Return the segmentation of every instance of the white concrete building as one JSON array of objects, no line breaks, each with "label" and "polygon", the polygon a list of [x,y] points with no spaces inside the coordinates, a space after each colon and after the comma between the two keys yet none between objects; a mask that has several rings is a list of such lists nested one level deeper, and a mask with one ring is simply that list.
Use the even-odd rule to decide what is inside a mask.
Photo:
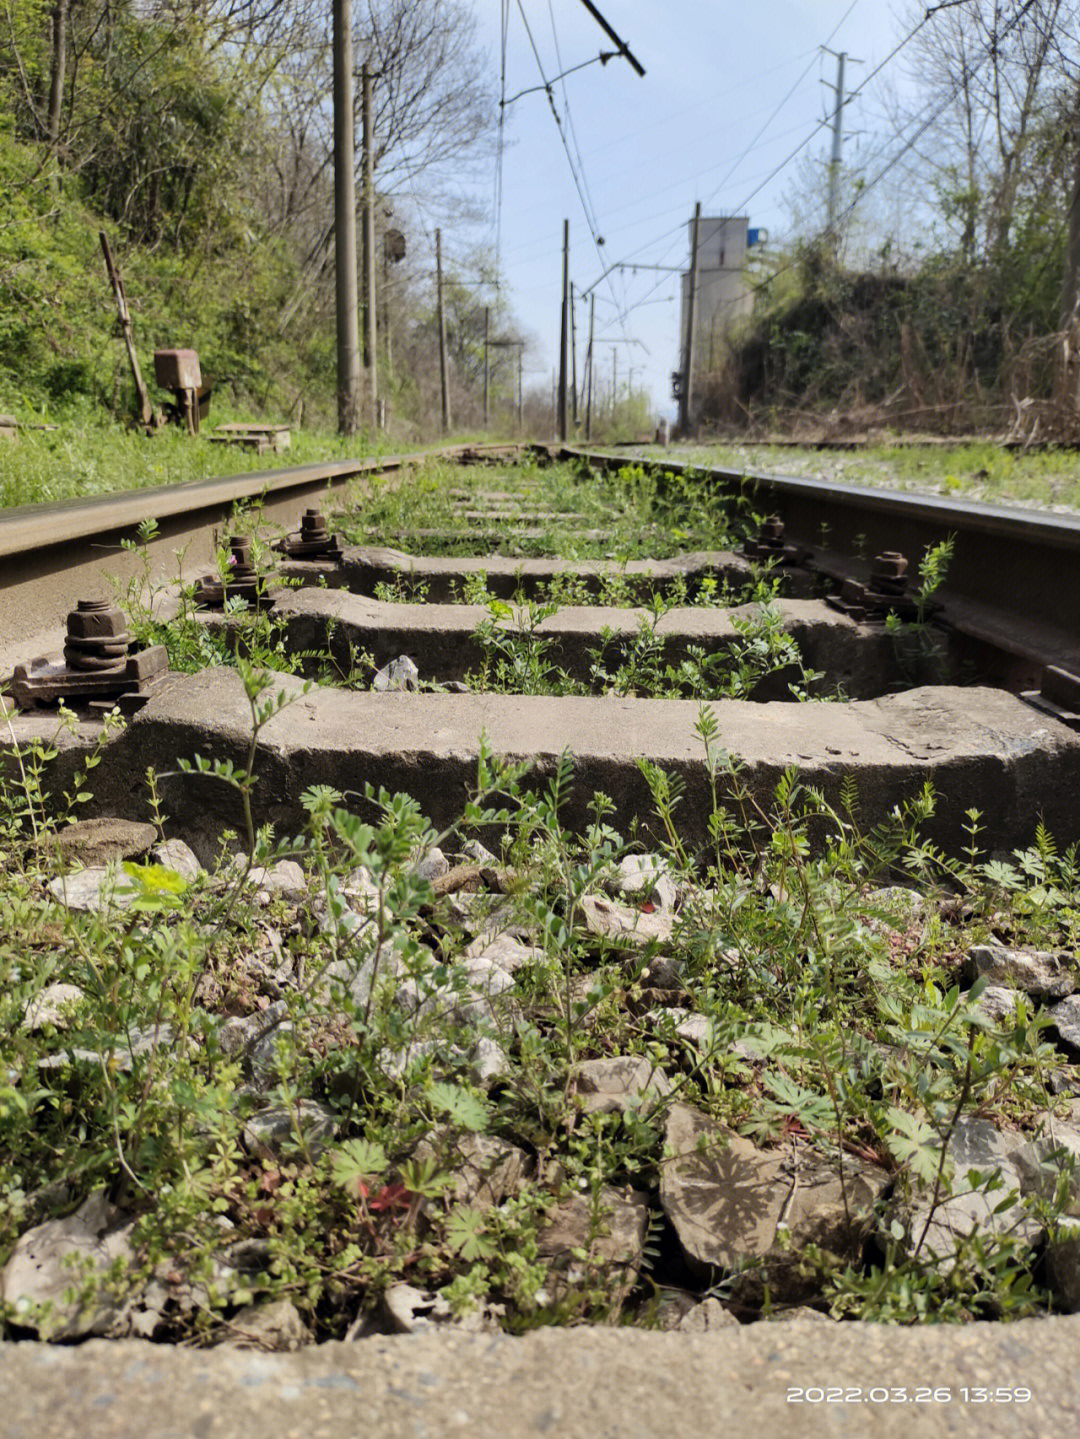
[{"label": "white concrete building", "polygon": [[[753,311],[753,295],[743,274],[749,248],[765,239],[764,232],[748,229],[748,217],[702,217],[699,222],[698,243],[698,275],[694,333],[694,389],[699,395],[701,378],[717,369],[722,361],[733,324]],[[682,274],[681,320],[678,375],[682,373],[685,362],[689,305],[690,276],[688,271]],[[693,219],[688,224],[688,253],[693,243]]]}]

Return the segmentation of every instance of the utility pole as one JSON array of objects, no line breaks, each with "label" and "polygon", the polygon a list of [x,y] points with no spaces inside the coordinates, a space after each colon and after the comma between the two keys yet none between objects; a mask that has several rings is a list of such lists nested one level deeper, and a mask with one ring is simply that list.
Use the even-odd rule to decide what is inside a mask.
[{"label": "utility pole", "polygon": [[359,343],[354,152],[353,77],[350,0],[334,0],[333,13],[335,240],[338,419],[339,434],[354,435],[359,427],[360,360]]},{"label": "utility pole", "polygon": [[562,297],[557,405],[557,438],[564,443],[567,438],[567,392],[568,376],[567,371],[569,322],[569,221],[564,221],[563,240]]},{"label": "utility pole", "polygon": [[365,61],[362,67],[362,128],[363,150],[362,158],[363,180],[363,260],[365,295],[365,322],[363,352],[363,363],[368,375],[368,383],[372,430],[376,430],[378,413],[377,398],[375,204],[374,171],[374,142],[372,112],[372,79],[369,63]]},{"label": "utility pole", "polygon": [[576,312],[574,290],[572,283],[569,290],[570,311],[571,380],[572,404],[572,419],[574,431],[576,436],[579,421],[578,408],[577,366],[576,359],[577,348],[576,343]]},{"label": "utility pole", "polygon": [[617,394],[617,351],[615,347],[612,347],[612,403],[611,412],[613,426],[615,422]]},{"label": "utility pole", "polygon": [[517,428],[520,435],[523,425],[523,344],[518,345],[518,372],[517,377],[518,381],[517,390]]},{"label": "utility pole", "polygon": [[586,442],[591,441],[592,423],[594,356],[594,328],[595,294],[591,292],[590,297],[589,324],[589,335],[586,360],[587,390],[586,407]]},{"label": "utility pole", "polygon": [[489,307],[485,306],[484,313],[484,342],[483,365],[483,423],[486,431],[489,424],[489,329],[490,311]]},{"label": "utility pole", "polygon": [[691,402],[694,362],[694,330],[697,293],[699,233],[701,204],[697,201],[692,224],[691,249],[691,263],[689,280],[688,306],[682,383],[679,406],[679,431],[683,438],[689,433],[691,420]]},{"label": "utility pole", "polygon": [[844,84],[846,52],[838,52],[837,57],[836,105],[834,115],[832,135],[832,149],[829,170],[828,197],[828,231],[834,235],[839,205],[839,184],[842,148],[842,123],[844,100]]},{"label": "utility pole", "polygon": [[442,259],[441,228],[435,230],[437,278],[437,315],[439,339],[442,421],[443,434],[448,436],[451,424],[448,379]]}]

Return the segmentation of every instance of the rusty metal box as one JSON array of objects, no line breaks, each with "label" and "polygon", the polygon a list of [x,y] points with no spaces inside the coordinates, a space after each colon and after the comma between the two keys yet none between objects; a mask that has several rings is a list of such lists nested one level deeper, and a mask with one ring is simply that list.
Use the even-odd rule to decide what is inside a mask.
[{"label": "rusty metal box", "polygon": [[202,381],[199,359],[197,351],[186,349],[167,349],[155,351],[154,358],[155,374],[158,385],[167,390],[196,390],[201,387]]}]

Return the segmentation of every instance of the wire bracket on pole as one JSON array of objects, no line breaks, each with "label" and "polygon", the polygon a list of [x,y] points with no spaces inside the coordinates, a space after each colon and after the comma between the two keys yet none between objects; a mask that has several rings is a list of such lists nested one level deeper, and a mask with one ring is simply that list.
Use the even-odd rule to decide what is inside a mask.
[{"label": "wire bracket on pole", "polygon": [[597,22],[610,39],[618,48],[619,53],[624,57],[639,76],[644,77],[646,72],[644,68],[600,12],[590,0],[581,0],[584,6]]}]

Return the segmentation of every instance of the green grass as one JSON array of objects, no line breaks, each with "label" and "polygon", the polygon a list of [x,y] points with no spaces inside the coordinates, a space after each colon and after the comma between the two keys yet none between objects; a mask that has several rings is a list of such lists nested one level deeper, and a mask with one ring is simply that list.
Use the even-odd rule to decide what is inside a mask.
[{"label": "green grass", "polygon": [[1051,450],[1022,453],[983,440],[951,446],[879,445],[853,451],[738,444],[673,447],[669,456],[698,464],[819,478],[830,481],[888,488],[1002,504],[1013,504],[1067,511],[1080,510],[1080,451]]},{"label": "green grass", "polygon": [[[194,439],[172,426],[150,437],[121,425],[68,421],[55,430],[22,429],[17,443],[0,442],[0,508],[60,501],[305,464],[356,459],[397,452],[391,440],[382,439],[374,446],[363,436],[344,438],[331,431],[293,430],[290,450],[264,454],[209,442],[210,427]],[[211,424],[250,416],[216,415]]]},{"label": "green grass", "polygon": [[[649,473],[631,463],[614,474],[600,473],[581,463],[542,464],[527,461],[500,469],[432,464],[372,500],[358,515],[342,517],[338,528],[349,542],[389,544],[408,553],[434,555],[500,554],[514,556],[551,556],[570,561],[582,559],[660,559],[688,551],[725,549],[742,539],[737,507],[717,505],[695,480],[670,473]],[[467,522],[459,509],[483,505],[484,496],[492,492],[511,493],[525,520],[523,526],[502,518],[488,524]],[[535,510],[556,516],[533,526],[527,518]],[[515,528],[536,531],[530,534],[515,533]],[[415,534],[434,530],[437,536]]]},{"label": "green grass", "polygon": [[[705,710],[697,723],[715,783],[710,845],[692,856],[679,838],[677,778],[641,761],[657,816],[668,837],[656,860],[677,889],[677,902],[630,897],[621,913],[631,929],[668,905],[668,938],[598,933],[588,917],[640,840],[614,831],[603,794],[587,834],[568,833],[559,815],[573,772],[569,756],[539,784],[484,752],[473,801],[439,843],[461,861],[478,829],[501,856],[476,869],[474,892],[440,896],[411,866],[436,837],[413,800],[383,792],[345,797],[323,785],[304,792],[308,831],[295,839],[255,833],[245,799],[257,777],[251,767],[204,759],[198,768],[237,791],[237,823],[257,864],[295,855],[306,873],[300,891],[258,902],[235,865],[190,882],[159,864],[124,866],[136,899],[120,921],[63,908],[45,886],[60,863],[34,835],[50,831],[41,796],[50,763],[41,746],[24,747],[22,777],[0,781],[0,1265],[26,1230],[103,1188],[135,1227],[142,1267],[123,1276],[138,1294],[152,1270],[170,1275],[154,1338],[214,1344],[250,1302],[289,1298],[319,1338],[342,1338],[360,1317],[377,1324],[383,1290],[397,1281],[437,1291],[456,1314],[490,1304],[507,1330],[588,1321],[654,1327],[671,1289],[719,1292],[744,1321],[792,1303],[782,1245],[751,1276],[765,1298],[735,1288],[736,1274],[691,1277],[659,1243],[665,1116],[674,1099],[770,1149],[779,1144],[808,1163],[833,1164],[841,1150],[884,1168],[894,1188],[865,1219],[876,1240],[837,1252],[805,1244],[802,1296],[833,1316],[904,1322],[1013,1318],[1048,1310],[1036,1254],[1020,1235],[978,1233],[932,1263],[904,1206],[909,1192],[938,1207],[955,1181],[941,1154],[962,1115],[1032,1131],[1054,1103],[1051,1085],[1077,1071],[1048,1041],[1046,1015],[1021,995],[1012,1016],[994,1021],[963,991],[965,950],[992,937],[1075,953],[1080,931],[1080,869],[1040,830],[1032,850],[990,863],[974,811],[971,849],[953,860],[919,841],[917,827],[933,810],[927,793],[872,835],[859,832],[853,784],[836,812],[788,773],[767,808],[752,806]],[[559,1206],[587,1200],[593,1221],[580,1249],[602,1230],[611,1189],[632,1186],[653,1216],[640,1275],[631,1286],[598,1254],[560,1274],[539,1243],[545,1222]],[[583,1113],[574,1078],[581,1063],[617,1054],[649,1060],[671,1086],[618,1114]],[[526,957],[502,995],[479,1005],[463,960],[469,936],[497,917],[527,937]],[[526,1167],[520,1184],[488,1207],[459,1192],[463,1152],[477,1134],[518,1147]],[[1077,1190],[1070,1164],[1056,1193],[1049,1163],[1044,1198],[1026,1195],[1014,1213],[1053,1225]],[[240,667],[252,702],[253,732],[289,700],[274,680]],[[58,981],[80,990],[66,1015],[27,1025],[28,1010]],[[239,1050],[233,1033],[238,1017],[281,1026],[272,1045]],[[245,1128],[268,1108],[286,1119],[275,1149],[259,1151]],[[502,1075],[482,1082],[469,1055],[482,1038],[502,1051]],[[924,902],[870,892],[888,874],[902,873]],[[700,1045],[681,1038],[676,1025],[688,1010],[708,1025]],[[321,1149],[305,1127],[313,1104],[333,1131]],[[226,1245],[248,1245],[246,1268],[221,1268]],[[0,1321],[25,1326],[26,1315],[0,1304]],[[135,1030],[152,1038],[136,1055],[127,1050]]]}]

